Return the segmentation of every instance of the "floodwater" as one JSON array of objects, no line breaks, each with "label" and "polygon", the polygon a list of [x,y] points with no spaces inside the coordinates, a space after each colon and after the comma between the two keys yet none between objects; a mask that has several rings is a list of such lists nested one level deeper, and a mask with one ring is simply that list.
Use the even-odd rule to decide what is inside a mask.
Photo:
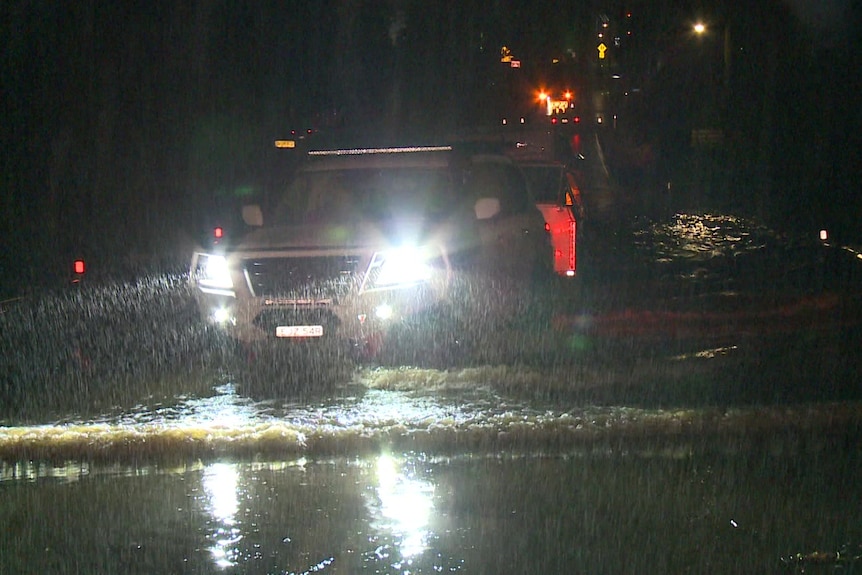
[{"label": "floodwater", "polygon": [[[819,256],[822,246],[795,243],[749,221],[731,216],[678,214],[664,222],[645,222],[634,231],[634,254],[621,244],[590,258],[600,272],[559,294],[560,309],[528,360],[488,362],[455,368],[365,367],[325,391],[253,397],[240,374],[204,368],[221,360],[208,334],[184,332],[188,318],[180,284],[165,280],[117,290],[94,306],[82,295],[3,312],[3,407],[0,452],[0,573],[852,573],[862,571],[862,500],[860,428],[858,270]],[[45,333],[75,333],[46,345]]]},{"label": "floodwater", "polygon": [[[3,572],[172,573],[632,573],[783,573],[839,566],[855,569],[862,533],[862,494],[859,432],[862,404],[827,404],[725,409],[658,409],[532,405],[505,399],[489,388],[438,373],[401,371],[397,390],[390,383],[393,372],[365,373],[365,384],[335,401],[307,405],[250,401],[237,395],[232,385],[219,386],[216,395],[82,421],[1,429],[0,512],[7,527],[0,536]],[[438,390],[428,392],[428,379],[436,379]]]}]

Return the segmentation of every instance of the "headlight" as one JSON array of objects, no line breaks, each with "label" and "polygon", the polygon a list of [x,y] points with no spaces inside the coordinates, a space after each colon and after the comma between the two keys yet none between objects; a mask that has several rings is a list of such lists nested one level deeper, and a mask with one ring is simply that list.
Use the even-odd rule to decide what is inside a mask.
[{"label": "headlight", "polygon": [[226,258],[224,256],[207,254],[201,254],[198,260],[195,272],[201,290],[207,293],[234,296],[232,279]]},{"label": "headlight", "polygon": [[381,289],[397,287],[404,287],[427,281],[432,277],[433,269],[429,263],[429,256],[427,251],[413,247],[389,250],[375,253],[368,270],[368,281],[366,285],[367,289]]}]

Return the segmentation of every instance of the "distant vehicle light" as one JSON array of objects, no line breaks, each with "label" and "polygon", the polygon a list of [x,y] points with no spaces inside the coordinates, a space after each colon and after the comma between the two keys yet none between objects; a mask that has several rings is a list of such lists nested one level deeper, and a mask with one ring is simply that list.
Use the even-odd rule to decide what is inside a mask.
[{"label": "distant vehicle light", "polygon": [[507,123],[508,123],[506,118],[503,118],[502,121],[502,125],[507,125]]},{"label": "distant vehicle light", "polygon": [[580,118],[579,116],[575,116],[574,119],[574,123],[580,123]]},{"label": "distant vehicle light", "polygon": [[223,228],[221,227],[215,227],[213,231],[213,235],[215,239],[221,239],[223,236]]},{"label": "distant vehicle light", "polygon": [[[295,140],[276,140],[273,145],[277,148],[295,148],[296,144],[295,145]],[[292,134],[295,134],[295,131],[292,131]]]},{"label": "distant vehicle light", "polygon": [[86,270],[86,266],[84,260],[78,259],[73,262],[73,270],[75,274],[79,275],[83,275]]},{"label": "distant vehicle light", "polygon": [[819,231],[819,236],[821,241],[827,241],[828,239],[828,234],[827,230],[823,229]]}]

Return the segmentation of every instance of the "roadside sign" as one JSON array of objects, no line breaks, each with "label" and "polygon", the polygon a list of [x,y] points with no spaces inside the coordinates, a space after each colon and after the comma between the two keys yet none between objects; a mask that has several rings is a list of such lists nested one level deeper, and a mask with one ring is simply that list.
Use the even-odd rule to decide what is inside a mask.
[{"label": "roadside sign", "polygon": [[597,46],[598,54],[598,58],[600,59],[604,59],[607,48],[607,46],[602,42]]}]

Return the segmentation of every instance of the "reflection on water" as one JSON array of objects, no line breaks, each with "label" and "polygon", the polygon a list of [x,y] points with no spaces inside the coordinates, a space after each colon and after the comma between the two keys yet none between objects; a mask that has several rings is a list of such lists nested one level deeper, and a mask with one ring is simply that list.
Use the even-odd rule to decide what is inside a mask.
[{"label": "reflection on water", "polygon": [[207,499],[208,509],[212,516],[212,527],[214,531],[210,536],[212,540],[210,551],[216,565],[223,568],[235,566],[238,553],[236,546],[242,538],[236,515],[238,511],[240,494],[238,486],[239,474],[236,466],[225,463],[217,463],[207,467],[204,471],[203,486]]},{"label": "reflection on water", "polygon": [[[434,486],[428,481],[418,477],[415,468],[404,470],[397,458],[387,454],[382,454],[377,458],[376,467],[377,482],[376,497],[367,503],[373,519],[372,525],[377,531],[390,533],[395,537],[401,557],[409,561],[427,548],[429,534],[428,527],[433,508]],[[381,555],[384,551],[382,547],[375,550],[376,555]]]},{"label": "reflection on water", "polygon": [[813,573],[811,563],[828,558],[830,566],[858,567],[862,486],[856,479],[862,471],[859,448],[833,446],[831,452],[802,457],[751,450],[729,456],[713,452],[676,457],[597,453],[574,456],[485,456],[430,457],[426,454],[382,452],[364,457],[340,457],[309,461],[220,462],[179,471],[134,475],[93,473],[72,484],[46,479],[0,483],[0,516],[8,528],[0,531],[0,567],[6,572],[56,572],[143,573],[537,573]]},{"label": "reflection on water", "polygon": [[731,258],[743,253],[763,251],[768,245],[776,246],[780,237],[767,227],[752,220],[729,214],[690,214],[678,213],[669,221],[653,222],[641,229],[635,231],[636,245],[653,255],[655,262],[671,262],[681,260],[693,260],[706,261],[713,258],[727,257]]}]

